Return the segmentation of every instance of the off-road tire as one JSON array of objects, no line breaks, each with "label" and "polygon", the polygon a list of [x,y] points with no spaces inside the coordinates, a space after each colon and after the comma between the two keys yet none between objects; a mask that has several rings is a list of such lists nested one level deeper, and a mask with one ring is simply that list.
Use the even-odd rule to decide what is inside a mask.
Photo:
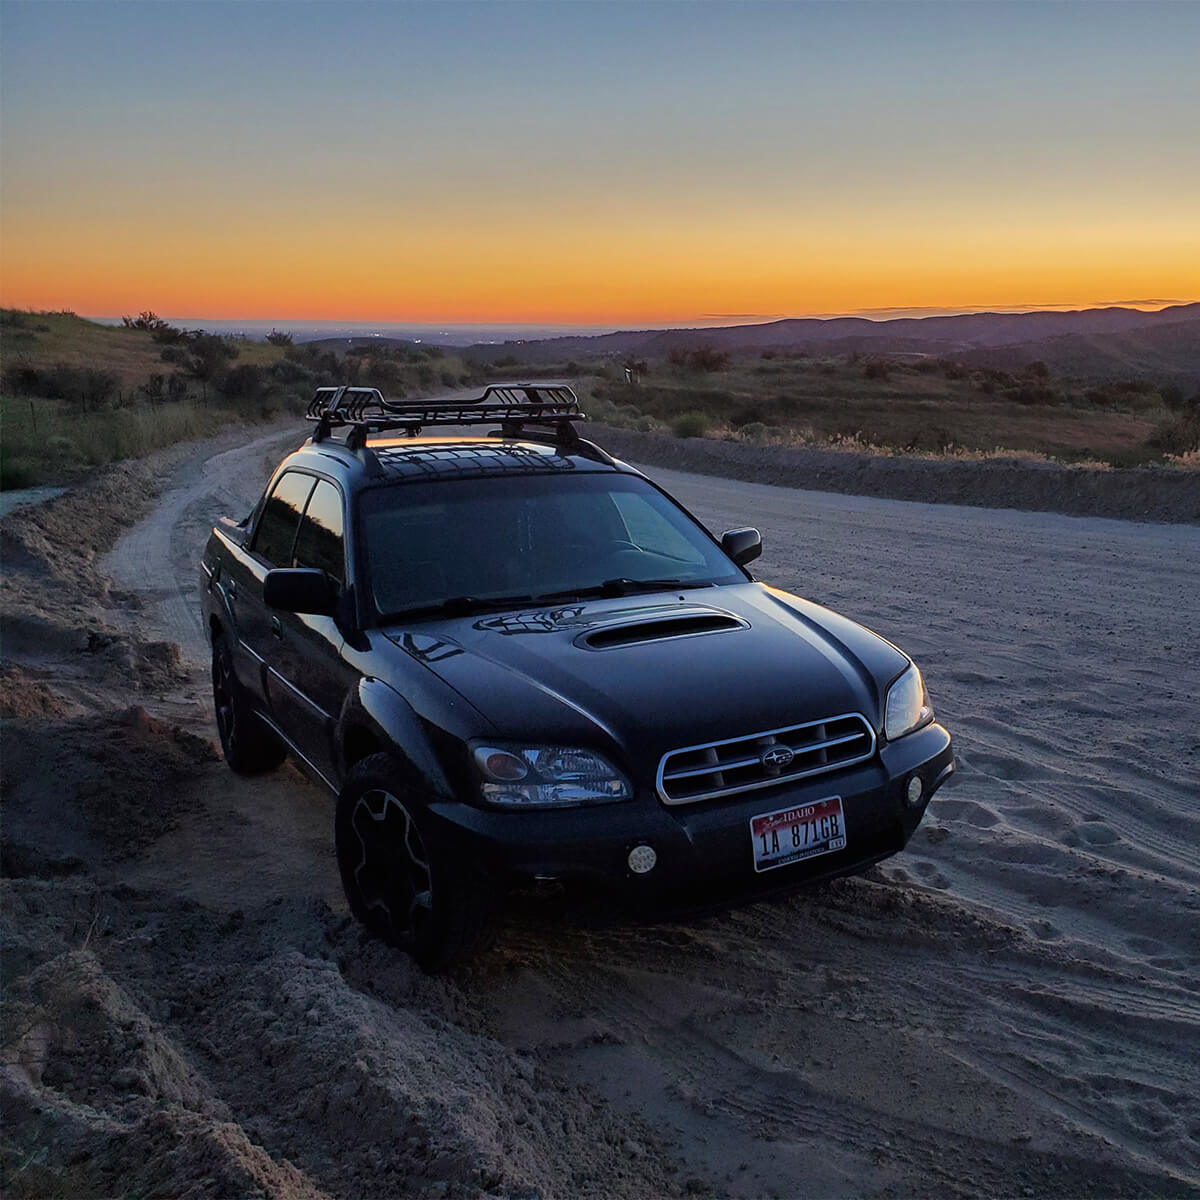
[{"label": "off-road tire", "polygon": [[425,971],[435,973],[458,964],[484,948],[491,935],[495,892],[482,868],[447,851],[429,836],[430,823],[423,797],[404,781],[403,769],[394,757],[382,752],[366,757],[353,767],[338,798],[335,819],[335,839],[339,871],[352,914],[376,936],[411,955]]},{"label": "off-road tire", "polygon": [[286,755],[286,750],[274,733],[251,709],[234,673],[232,654],[227,638],[222,634],[214,638],[212,660],[214,710],[224,758],[234,772],[244,775],[260,774],[278,766]]}]

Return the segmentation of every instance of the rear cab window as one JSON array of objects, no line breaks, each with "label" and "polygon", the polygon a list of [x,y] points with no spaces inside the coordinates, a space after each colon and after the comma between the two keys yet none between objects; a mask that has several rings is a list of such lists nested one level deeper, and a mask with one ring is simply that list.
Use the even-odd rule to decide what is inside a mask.
[{"label": "rear cab window", "polygon": [[343,508],[341,494],[334,485],[325,480],[318,480],[310,496],[296,536],[292,556],[296,567],[322,569],[340,585],[345,581]]},{"label": "rear cab window", "polygon": [[313,476],[290,470],[279,479],[264,507],[251,547],[251,551],[271,566],[286,567],[291,565],[294,545],[301,515],[316,482]]}]

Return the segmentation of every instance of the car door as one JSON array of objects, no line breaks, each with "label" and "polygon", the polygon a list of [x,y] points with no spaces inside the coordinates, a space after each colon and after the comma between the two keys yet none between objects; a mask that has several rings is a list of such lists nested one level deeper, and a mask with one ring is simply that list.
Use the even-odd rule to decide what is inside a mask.
[{"label": "car door", "polygon": [[[352,674],[340,654],[344,639],[336,619],[330,616],[273,612],[278,644],[266,679],[273,713],[296,749],[316,771],[332,783],[335,777],[333,732]],[[344,502],[340,490],[328,480],[319,479],[309,496],[294,543],[290,566],[321,569],[342,589],[346,579]]]},{"label": "car door", "polygon": [[[316,482],[315,476],[297,471],[286,471],[279,477],[264,505],[246,554],[239,556],[239,570],[226,581],[226,590],[235,614],[238,638],[235,666],[239,680],[253,697],[256,705],[278,722],[278,717],[272,709],[268,673],[278,668],[282,642],[282,632],[278,614],[266,608],[263,599],[263,581],[269,569],[291,566],[294,545],[302,514]],[[290,731],[280,722],[280,729],[291,738]]]}]

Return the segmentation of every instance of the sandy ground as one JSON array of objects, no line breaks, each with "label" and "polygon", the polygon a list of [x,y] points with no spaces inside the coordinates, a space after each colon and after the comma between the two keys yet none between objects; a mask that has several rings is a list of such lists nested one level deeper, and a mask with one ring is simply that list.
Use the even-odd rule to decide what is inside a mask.
[{"label": "sandy ground", "polygon": [[378,1196],[1200,1196],[1200,604],[1200,528],[886,501],[651,470],[715,530],[753,522],[765,535],[759,576],[836,607],[898,641],[922,663],[941,717],[956,735],[962,773],[938,798],[909,849],[863,878],[701,922],[640,928],[594,926],[528,899],[512,906],[495,949],[450,978],[429,978],[359,931],[346,915],[333,865],[330,800],[288,767],[252,784],[233,777],[213,750],[205,649],[194,600],[196,554],[215,515],[246,511],[295,429],[240,443],[235,435],[104,472],[93,485],[3,520],[3,541],[3,1036],[0,1150],[5,1195]]}]

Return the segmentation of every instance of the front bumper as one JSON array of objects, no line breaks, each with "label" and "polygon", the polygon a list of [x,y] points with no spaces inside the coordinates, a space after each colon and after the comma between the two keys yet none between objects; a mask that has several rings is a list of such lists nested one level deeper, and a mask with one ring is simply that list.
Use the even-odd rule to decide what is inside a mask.
[{"label": "front bumper", "polygon": [[[526,812],[488,810],[458,802],[431,803],[432,834],[450,854],[469,854],[495,876],[517,880],[550,879],[599,884],[634,910],[702,910],[786,892],[821,879],[857,872],[903,848],[921,820],[930,799],[955,768],[951,740],[945,728],[934,724],[880,748],[873,760],[855,767],[797,783],[685,806],[665,807],[651,790],[627,802],[585,808]],[[841,797],[846,829],[846,848],[756,874],[748,823],[755,815],[812,803],[833,796]],[[658,862],[648,874],[635,874],[627,864],[630,851],[646,844],[654,849]],[[923,781],[918,803],[910,805],[905,794],[914,774]]]}]

